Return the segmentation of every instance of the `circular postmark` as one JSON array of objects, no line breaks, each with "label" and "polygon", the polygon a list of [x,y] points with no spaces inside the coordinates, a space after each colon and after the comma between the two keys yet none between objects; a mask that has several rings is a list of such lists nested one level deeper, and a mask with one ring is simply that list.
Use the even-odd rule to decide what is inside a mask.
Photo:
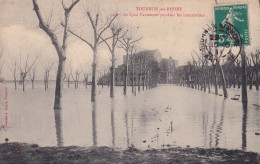
[{"label": "circular postmark", "polygon": [[[236,60],[239,55],[241,51],[242,44],[242,40],[240,35],[238,31],[234,25],[227,21],[225,23],[224,21],[218,25],[213,24],[209,25],[208,25],[207,29],[204,29],[200,42],[200,50],[204,55],[204,57],[212,62],[213,62],[218,58],[225,58],[232,61]],[[218,53],[218,50],[220,50],[220,53]]]}]

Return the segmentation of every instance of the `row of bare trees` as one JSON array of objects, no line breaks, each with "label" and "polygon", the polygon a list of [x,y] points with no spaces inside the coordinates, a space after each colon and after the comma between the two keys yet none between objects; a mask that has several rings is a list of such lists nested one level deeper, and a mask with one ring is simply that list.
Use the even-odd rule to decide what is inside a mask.
[{"label": "row of bare trees", "polygon": [[[207,89],[210,94],[211,90],[211,86],[214,86],[214,93],[218,96],[218,88],[222,88],[224,96],[228,97],[226,88],[241,88],[242,79],[242,63],[240,59],[238,59],[232,62],[227,60],[220,64],[213,62],[209,62],[205,59],[196,53],[196,58],[192,55],[192,61],[188,61],[186,65],[180,67],[175,70],[175,82],[176,82],[184,86],[185,85],[192,88],[202,90],[206,92]],[[256,90],[259,90],[259,86],[260,80],[259,76],[260,62],[260,54],[258,49],[255,53],[251,53],[246,56],[246,79],[248,82],[249,89],[252,89],[254,84]]]},{"label": "row of bare trees", "polygon": [[[245,48],[240,37],[240,33],[234,33],[234,39],[236,43],[235,47],[231,46],[218,47],[218,36],[215,32],[217,27],[213,24],[212,25],[208,25],[208,29],[204,29],[200,43],[200,49],[201,53],[200,55],[194,51],[197,57],[197,59],[192,56],[192,61],[190,61],[183,67],[176,70],[177,80],[183,84],[186,83],[188,87],[198,88],[198,90],[200,85],[202,90],[206,91],[206,86],[208,86],[208,90],[210,93],[210,87],[213,82],[216,96],[218,93],[218,87],[222,87],[224,96],[226,98],[228,97],[228,93],[226,88],[232,85],[235,87],[237,82],[240,89],[240,83],[242,86],[242,102],[247,102],[247,81],[249,81],[249,88],[252,89],[253,80],[254,78],[257,91],[259,88],[259,65],[260,61],[259,56],[259,50],[247,56],[245,52]],[[224,24],[220,24],[228,30],[234,26],[229,22],[224,22]]]},{"label": "row of bare trees", "polygon": [[30,79],[32,83],[32,88],[34,88],[34,84],[36,71],[36,67],[34,67],[36,60],[37,62],[38,56],[35,57],[31,63],[28,62],[30,54],[28,54],[26,58],[26,60],[24,66],[22,65],[21,54],[20,57],[20,61],[18,64],[15,60],[13,61],[11,66],[7,65],[8,69],[9,69],[13,76],[15,87],[16,90],[17,88],[17,69],[19,69],[20,77],[19,83],[22,84],[23,92],[25,89],[25,84],[26,78],[29,74]]},{"label": "row of bare trees", "polygon": [[[59,41],[58,36],[55,32],[54,28],[52,28],[50,19],[45,20],[41,11],[39,7],[38,0],[32,0],[35,12],[39,22],[39,27],[49,36],[54,47],[57,53],[59,61],[56,82],[54,109],[62,109],[61,97],[62,99],[62,82],[67,79],[69,87],[70,76],[75,83],[75,88],[79,87],[78,86],[78,82],[79,76],[83,71],[76,72],[76,74],[65,74],[64,70],[67,53],[67,47],[69,34],[71,34],[87,45],[91,48],[93,54],[91,80],[91,101],[95,101],[96,99],[97,72],[98,58],[98,49],[101,43],[105,43],[107,46],[111,54],[111,67],[110,72],[111,76],[110,83],[110,97],[114,96],[115,67],[115,60],[116,48],[122,48],[124,49],[128,59],[129,54],[134,43],[138,42],[142,38],[136,39],[130,34],[128,30],[121,25],[115,22],[119,14],[115,14],[105,20],[101,18],[99,12],[93,13],[86,11],[86,15],[89,22],[91,26],[91,29],[85,29],[89,32],[92,31],[93,38],[92,39],[82,36],[74,30],[70,29],[69,25],[70,21],[69,20],[72,10],[81,0],[72,0],[69,5],[64,2],[64,0],[61,1],[64,13],[64,17],[61,23],[61,27],[63,28],[63,34],[61,38],[62,42],[61,45]],[[124,94],[126,94],[127,79],[128,65],[126,65],[125,72],[125,79]],[[87,88],[88,78],[89,74],[84,74],[86,85]]]},{"label": "row of bare trees", "polygon": [[[26,80],[30,80],[31,81],[32,89],[34,89],[34,83],[36,79],[36,68],[37,68],[35,64],[38,57],[38,55],[31,63],[27,60],[29,60],[29,55],[28,53],[26,60],[27,61],[23,64],[21,61],[21,56],[20,59],[20,64],[14,60],[13,60],[11,65],[7,65],[8,68],[12,74],[15,88],[16,91],[17,87],[17,81],[22,85],[23,91],[25,91],[25,82]],[[68,83],[68,89],[71,81],[70,78],[71,77],[75,84],[75,89],[79,88],[78,87],[78,84],[80,80],[80,76],[84,70],[86,66],[86,64],[83,68],[79,69],[78,69],[73,72],[71,67],[70,66],[70,71],[67,75],[66,72],[63,81],[67,81]],[[53,61],[52,63],[48,63],[46,66],[42,66],[44,70],[43,75],[44,88],[46,91],[49,87],[49,83],[51,70],[54,65]],[[85,81],[87,80],[86,76],[89,76],[85,72],[83,81],[86,85]],[[20,79],[18,78],[20,80],[17,80],[17,70],[17,68],[20,75]],[[27,79],[27,78],[29,74],[29,79]]]}]

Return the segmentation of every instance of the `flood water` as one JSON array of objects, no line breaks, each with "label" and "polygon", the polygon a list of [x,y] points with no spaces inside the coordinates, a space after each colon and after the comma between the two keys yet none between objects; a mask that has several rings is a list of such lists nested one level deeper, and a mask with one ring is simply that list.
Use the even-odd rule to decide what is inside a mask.
[{"label": "flood water", "polygon": [[[2,128],[0,132],[0,142],[3,143],[5,138],[9,138],[9,142],[16,142],[35,143],[41,146],[69,146],[73,145],[82,146],[105,146],[114,147],[120,149],[125,149],[131,146],[141,149],[162,148],[179,146],[184,147],[196,147],[209,148],[216,147],[232,149],[240,149],[248,151],[252,151],[260,153],[260,136],[254,133],[260,133],[260,108],[252,104],[260,104],[260,92],[253,90],[248,92],[249,102],[247,106],[243,106],[241,102],[228,99],[201,91],[183,87],[170,85],[162,85],[154,89],[139,92],[137,91],[136,96],[131,94],[131,88],[128,88],[129,95],[123,96],[123,87],[115,87],[115,98],[109,98],[109,89],[107,86],[101,87],[97,87],[97,101],[92,103],[90,100],[90,87],[86,89],[85,87],[81,86],[76,90],[71,85],[71,88],[64,88],[63,95],[63,110],[53,110],[54,92],[54,86],[50,85],[49,89],[45,92],[42,85],[37,86],[33,91],[28,83],[25,93],[19,88],[15,91],[12,84],[1,84],[1,106],[4,101],[4,90],[6,86],[8,90],[8,128],[6,131]],[[241,91],[238,89],[229,89],[229,96],[232,97]],[[0,118],[0,126],[4,125],[4,111],[2,107]]]}]

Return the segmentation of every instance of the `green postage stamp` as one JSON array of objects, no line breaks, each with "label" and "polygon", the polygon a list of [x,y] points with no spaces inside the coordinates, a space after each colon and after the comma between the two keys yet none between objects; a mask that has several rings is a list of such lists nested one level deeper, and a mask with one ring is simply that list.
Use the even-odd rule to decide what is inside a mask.
[{"label": "green postage stamp", "polygon": [[217,46],[221,47],[226,46],[227,42],[229,46],[238,46],[234,41],[234,40],[229,37],[224,31],[223,33],[223,28],[225,28],[226,24],[232,25],[237,31],[240,35],[240,39],[242,40],[242,44],[245,45],[250,45],[249,27],[248,18],[248,5],[246,4],[236,4],[232,5],[228,5],[214,6],[214,10],[216,29],[216,35],[218,36],[217,41]]}]

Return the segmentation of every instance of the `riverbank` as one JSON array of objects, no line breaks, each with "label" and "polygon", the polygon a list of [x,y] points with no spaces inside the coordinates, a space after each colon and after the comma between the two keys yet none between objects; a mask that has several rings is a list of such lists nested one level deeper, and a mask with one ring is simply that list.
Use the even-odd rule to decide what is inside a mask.
[{"label": "riverbank", "polygon": [[252,152],[246,152],[239,150],[231,150],[216,148],[217,149],[187,148],[180,148],[180,147],[164,149],[154,149],[142,151],[132,147],[126,150],[116,150],[111,148],[105,147],[89,147],[91,148],[73,146],[65,147],[40,147],[36,144],[14,143],[6,143],[4,144],[0,144],[0,160],[1,164],[9,163],[24,163],[22,164],[29,163],[98,163],[249,163],[251,164],[256,163],[260,163],[260,155],[256,153]]}]

